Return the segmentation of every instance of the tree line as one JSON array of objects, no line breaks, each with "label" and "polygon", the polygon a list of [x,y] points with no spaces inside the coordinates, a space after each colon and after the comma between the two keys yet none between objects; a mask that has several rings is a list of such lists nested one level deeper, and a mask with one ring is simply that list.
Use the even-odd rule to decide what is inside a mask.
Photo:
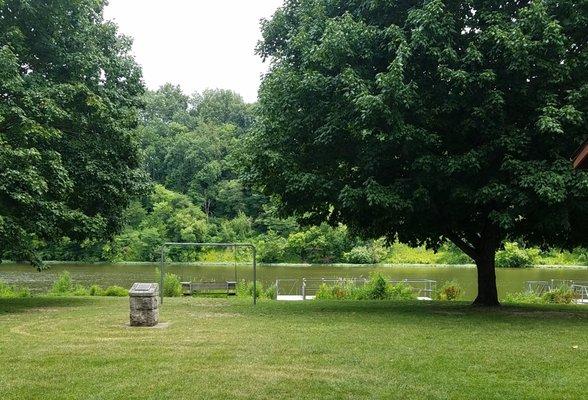
[{"label": "tree line", "polygon": [[[473,263],[472,259],[454,245],[446,244],[435,253],[422,248],[413,248],[397,243],[386,243],[384,238],[363,239],[353,235],[345,225],[331,226],[325,223],[307,226],[300,225],[295,218],[280,216],[278,201],[246,186],[242,180],[244,151],[241,143],[254,127],[255,105],[246,104],[238,94],[227,90],[209,90],[189,96],[176,86],[167,84],[155,91],[146,91],[143,100],[144,107],[139,116],[139,124],[134,133],[139,142],[143,169],[151,178],[152,184],[144,195],[132,201],[123,216],[125,223],[122,232],[107,240],[77,242],[66,238],[43,248],[41,254],[44,259],[90,262],[158,261],[160,255],[159,250],[163,242],[253,242],[258,246],[259,261],[269,263],[338,263],[369,264],[385,262],[391,263],[460,264]],[[536,248],[526,249],[516,244],[509,244],[498,256],[499,266],[528,267],[537,263],[563,263],[579,265],[588,263],[586,251],[580,248],[571,253],[543,252]],[[169,257],[176,261],[233,261],[232,252],[192,250],[174,250]],[[248,256],[239,254],[237,259],[244,261]]]}]

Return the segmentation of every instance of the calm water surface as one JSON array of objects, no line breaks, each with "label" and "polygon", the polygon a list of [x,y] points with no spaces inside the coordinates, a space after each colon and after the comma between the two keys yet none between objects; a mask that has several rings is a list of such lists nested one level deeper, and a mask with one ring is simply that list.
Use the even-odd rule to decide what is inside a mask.
[{"label": "calm water surface", "polygon": [[[320,265],[316,266],[258,266],[258,279],[266,285],[273,283],[279,278],[305,278],[368,277],[374,271],[392,279],[435,279],[439,285],[448,280],[456,279],[465,290],[465,297],[472,300],[476,294],[476,269],[471,267],[442,266],[345,266]],[[48,291],[61,272],[66,270],[70,272],[73,282],[88,286],[95,283],[104,286],[116,285],[127,287],[138,281],[157,281],[156,264],[52,264],[48,271],[38,272],[30,265],[14,264],[0,264],[0,279],[6,283],[29,287],[34,292]],[[588,269],[566,268],[536,268],[532,269],[497,269],[499,295],[523,290],[525,281],[559,279],[588,281]],[[252,280],[252,266],[238,265],[235,272],[234,266],[216,266],[182,265],[175,264],[166,266],[166,271],[172,272],[180,276],[182,280],[213,280],[220,281],[224,280],[243,279]]]}]

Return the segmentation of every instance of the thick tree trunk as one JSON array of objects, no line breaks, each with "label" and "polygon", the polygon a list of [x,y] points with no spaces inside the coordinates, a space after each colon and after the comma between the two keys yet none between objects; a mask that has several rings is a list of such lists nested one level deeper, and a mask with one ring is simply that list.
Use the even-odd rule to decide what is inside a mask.
[{"label": "thick tree trunk", "polygon": [[477,268],[478,295],[474,301],[473,305],[478,306],[495,307],[500,305],[498,298],[497,290],[495,264],[495,256],[501,240],[498,230],[487,223],[481,234],[466,239],[456,234],[449,233],[447,236],[452,242],[475,261]]},{"label": "thick tree trunk", "polygon": [[478,294],[473,304],[473,305],[480,306],[495,307],[500,305],[498,298],[496,281],[495,260],[495,249],[488,249],[476,259],[478,290]]}]

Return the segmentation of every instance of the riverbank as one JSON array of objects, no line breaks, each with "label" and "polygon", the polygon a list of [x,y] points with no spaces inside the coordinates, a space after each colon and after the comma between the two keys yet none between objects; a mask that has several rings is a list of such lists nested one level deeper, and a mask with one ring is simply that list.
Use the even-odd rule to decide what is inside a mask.
[{"label": "riverbank", "polygon": [[[368,278],[373,274],[379,274],[391,280],[416,279],[428,279],[436,281],[439,286],[448,281],[457,281],[464,289],[464,300],[473,300],[477,292],[477,271],[473,266],[439,265],[410,265],[406,264],[385,266],[371,265],[354,265],[350,266],[328,265],[274,264],[268,267],[262,264],[257,267],[257,279],[266,287],[273,285],[278,280],[290,279],[353,278]],[[137,263],[119,264],[101,263],[97,264],[61,263],[50,263],[48,269],[40,272],[30,265],[20,264],[0,264],[0,280],[13,286],[29,288],[34,294],[47,293],[63,271],[68,271],[74,283],[88,287],[94,284],[107,287],[115,285],[128,288],[135,282],[157,282],[159,263]],[[557,268],[502,268],[497,270],[497,281],[499,294],[502,298],[509,294],[522,292],[527,289],[526,281],[572,280],[577,281],[588,281],[588,268],[571,268],[567,267]],[[172,263],[166,264],[165,271],[175,274],[183,281],[200,281],[253,280],[251,263],[225,263],[212,265],[208,263],[201,264]]]},{"label": "riverbank", "polygon": [[[264,263],[258,262],[256,265],[266,267],[331,267],[354,268],[376,267],[389,268],[421,268],[440,267],[445,268],[449,267],[462,268],[476,268],[475,264],[450,264],[410,263],[400,263],[396,264],[390,263],[364,264],[336,263],[329,263],[325,264],[315,263]],[[52,260],[44,262],[49,266],[54,265],[94,265],[98,266],[103,265],[111,265],[150,266],[160,264],[156,262],[137,262],[133,261],[113,262],[94,262],[62,261]],[[242,261],[234,262],[225,261],[215,262],[204,261],[178,262],[171,261],[165,263],[165,265],[180,266],[203,266],[226,267],[232,267],[236,265],[241,267],[252,266],[252,261],[246,262]],[[557,264],[551,265],[538,264],[528,267],[519,269],[583,269],[588,270],[588,265]],[[1,260],[0,268],[2,264],[20,264],[13,261],[7,260]]]},{"label": "riverbank", "polygon": [[159,329],[128,328],[128,298],[48,298],[36,297],[27,299],[0,299],[0,371],[3,399],[41,398],[46,399],[102,398],[155,399],[203,398],[212,399],[335,399],[344,398],[461,399],[582,398],[586,390],[588,344],[588,311],[575,306],[505,307],[499,310],[479,310],[463,304],[326,301],[300,303],[262,302],[254,308],[245,300],[179,298],[167,299],[161,310],[161,321],[167,323]]}]

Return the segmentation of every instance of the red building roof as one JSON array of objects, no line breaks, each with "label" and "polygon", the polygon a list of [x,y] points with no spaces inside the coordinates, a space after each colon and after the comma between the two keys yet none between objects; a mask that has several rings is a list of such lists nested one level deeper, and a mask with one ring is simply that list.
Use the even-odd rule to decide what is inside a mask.
[{"label": "red building roof", "polygon": [[577,169],[588,169],[588,140],[586,140],[583,145],[579,148],[574,156],[573,163],[574,168]]}]

